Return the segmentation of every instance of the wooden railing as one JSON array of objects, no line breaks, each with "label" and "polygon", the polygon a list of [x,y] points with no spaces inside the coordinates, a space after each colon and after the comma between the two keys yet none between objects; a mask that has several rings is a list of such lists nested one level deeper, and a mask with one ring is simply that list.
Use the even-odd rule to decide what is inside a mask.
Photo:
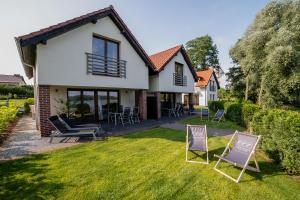
[{"label": "wooden railing", "polygon": [[87,59],[87,73],[89,74],[105,76],[118,77],[122,78],[126,78],[126,61],[113,58],[105,57],[100,55],[88,53],[86,53]]},{"label": "wooden railing", "polygon": [[183,75],[175,73],[173,73],[173,81],[174,85],[179,86],[186,86],[187,84],[187,77]]}]

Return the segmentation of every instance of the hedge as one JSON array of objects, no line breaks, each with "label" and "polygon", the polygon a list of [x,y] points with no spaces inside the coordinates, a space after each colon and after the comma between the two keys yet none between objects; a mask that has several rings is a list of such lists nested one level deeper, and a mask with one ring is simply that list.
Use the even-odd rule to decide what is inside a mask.
[{"label": "hedge", "polygon": [[17,108],[13,106],[5,107],[7,106],[3,106],[1,107],[0,108],[0,133],[4,132],[7,128],[11,122],[12,122],[16,119],[17,113]]},{"label": "hedge", "polygon": [[208,105],[209,109],[215,112],[219,109],[224,109],[224,101],[208,101]]},{"label": "hedge", "polygon": [[25,113],[29,113],[30,111],[30,105],[34,105],[34,99],[32,98],[28,98],[24,103],[24,109]]},{"label": "hedge", "polygon": [[10,98],[27,97],[33,97],[33,86],[27,85],[20,86],[4,85],[0,85],[0,96],[5,96],[2,98],[7,98],[12,99]]},{"label": "hedge", "polygon": [[274,109],[269,110],[260,110],[255,113],[251,125],[251,130],[257,134],[262,135],[262,147],[269,155],[273,159],[282,165],[287,172],[291,174],[300,175],[300,112],[282,110]]}]

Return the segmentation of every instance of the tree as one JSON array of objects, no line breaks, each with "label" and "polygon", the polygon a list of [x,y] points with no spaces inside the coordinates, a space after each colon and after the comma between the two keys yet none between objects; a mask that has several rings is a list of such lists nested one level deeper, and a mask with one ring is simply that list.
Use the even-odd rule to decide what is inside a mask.
[{"label": "tree", "polygon": [[192,63],[195,67],[196,71],[204,70],[208,67],[212,67],[218,72],[222,72],[222,70],[220,67],[218,56],[218,50],[216,44],[214,44],[212,39],[209,35],[205,35],[194,39],[187,42],[186,45],[187,52],[190,58]]},{"label": "tree", "polygon": [[229,90],[233,97],[237,98],[238,99],[243,99],[245,94],[245,77],[240,67],[238,66],[236,66],[228,69],[230,70],[225,74],[226,76],[226,80],[228,84],[226,86],[227,89]]},{"label": "tree", "polygon": [[254,100],[259,104],[269,107],[275,107],[285,104],[300,105],[300,26],[300,0],[289,1],[273,1],[266,5],[264,9],[258,13],[253,23],[248,28],[244,35],[234,46],[230,51],[230,56],[240,67],[244,75],[245,89],[245,101],[252,95]]}]

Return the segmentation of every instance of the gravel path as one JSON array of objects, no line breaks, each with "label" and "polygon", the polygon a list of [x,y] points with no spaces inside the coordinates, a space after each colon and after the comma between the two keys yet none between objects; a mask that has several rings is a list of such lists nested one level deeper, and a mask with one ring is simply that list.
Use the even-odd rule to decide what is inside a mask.
[{"label": "gravel path", "polygon": [[[209,128],[207,126],[207,131],[208,135],[217,136],[225,136],[230,135],[234,133],[234,131],[225,129]],[[169,123],[161,125],[161,127],[165,128],[169,128],[171,129],[185,131],[186,129],[186,125],[177,123],[176,122],[174,123]]]},{"label": "gravel path", "polygon": [[[70,138],[68,141],[64,138],[54,138],[52,145],[49,142],[50,138],[41,137],[39,132],[35,128],[35,122],[32,118],[28,116],[23,116],[25,117],[20,118],[18,122],[14,128],[13,127],[12,133],[8,139],[0,146],[0,161],[14,159],[22,157],[26,155],[40,153],[52,150],[72,146],[80,143],[77,142],[78,138]],[[59,143],[60,140],[65,140],[63,143]]]}]

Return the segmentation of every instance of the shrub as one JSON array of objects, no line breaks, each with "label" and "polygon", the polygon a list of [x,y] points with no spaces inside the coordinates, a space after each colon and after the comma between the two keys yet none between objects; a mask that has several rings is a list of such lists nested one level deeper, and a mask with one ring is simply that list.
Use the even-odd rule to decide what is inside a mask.
[{"label": "shrub", "polygon": [[28,98],[27,101],[29,105],[34,105],[34,98]]},{"label": "shrub", "polygon": [[248,129],[250,126],[251,121],[252,123],[253,116],[255,113],[261,109],[261,107],[255,104],[249,103],[243,103],[242,110],[243,119],[243,123]]},{"label": "shrub", "polygon": [[208,101],[208,105],[209,109],[215,112],[219,109],[224,109],[224,101]]},{"label": "shrub", "polygon": [[30,111],[30,105],[27,101],[25,102],[24,103],[24,111],[25,113],[29,113]]},{"label": "shrub", "polygon": [[16,118],[17,112],[17,108],[13,106],[8,107],[4,106],[2,107],[0,107],[0,133],[1,133],[6,130],[10,123],[14,121]]},{"label": "shrub", "polygon": [[288,173],[295,174],[300,174],[300,114],[299,112],[274,109],[268,110],[260,110],[255,113],[251,124],[251,128],[254,132],[263,136],[262,143],[262,147],[269,155],[273,159],[282,165]]},{"label": "shrub", "polygon": [[242,103],[234,102],[228,102],[224,103],[224,108],[226,112],[225,117],[231,121],[235,122],[240,125],[244,125],[243,121],[242,106],[243,105]]}]

